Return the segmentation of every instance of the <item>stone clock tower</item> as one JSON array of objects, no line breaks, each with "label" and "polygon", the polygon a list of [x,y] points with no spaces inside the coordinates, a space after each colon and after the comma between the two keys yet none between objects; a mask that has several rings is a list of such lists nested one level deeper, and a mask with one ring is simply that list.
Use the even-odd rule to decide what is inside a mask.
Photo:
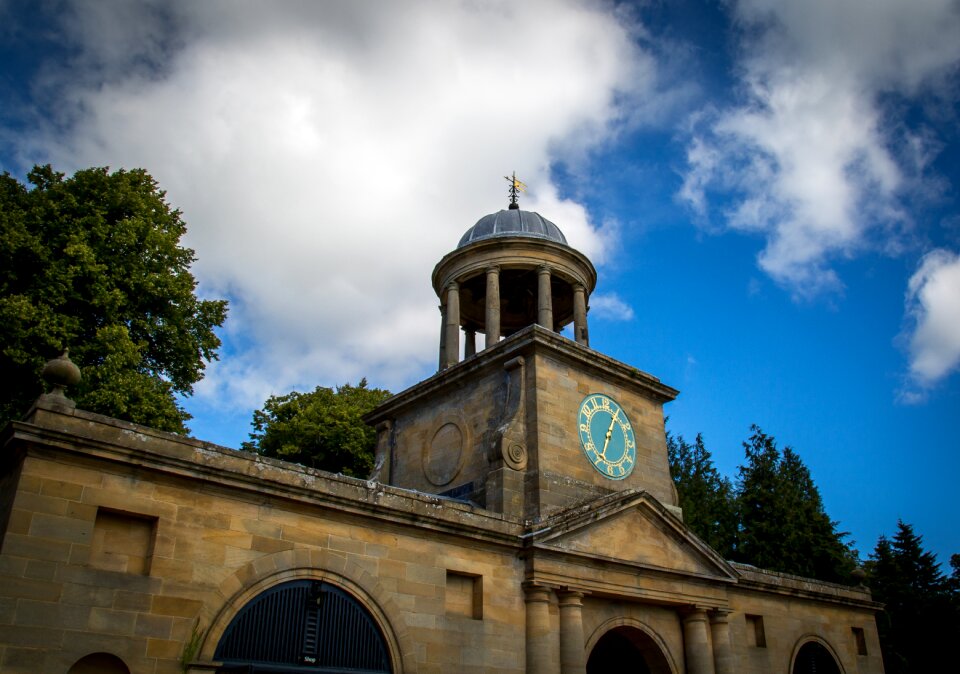
[{"label": "stone clock tower", "polygon": [[[10,423],[0,436],[0,671],[11,674],[167,672],[277,674],[348,671],[382,674],[478,673],[539,674],[883,674],[874,603],[868,589],[799,578],[726,561],[682,523],[669,471],[661,407],[678,393],[654,377],[590,349],[587,318],[597,273],[587,258],[569,246],[559,228],[536,213],[519,210],[514,198],[510,208],[481,218],[437,265],[431,277],[441,305],[439,372],[385,402],[366,418],[379,429],[375,473],[366,481],[223,447],[80,410],[63,392],[76,383],[76,369],[59,358],[44,371],[54,390],[40,397],[25,419]],[[572,323],[572,340],[560,333]]]},{"label": "stone clock tower", "polygon": [[[438,373],[387,401],[367,417],[379,430],[375,479],[391,485],[468,500],[508,517],[536,522],[575,505],[628,489],[646,492],[676,512],[676,498],[669,472],[662,407],[678,393],[654,377],[589,349],[588,305],[597,280],[596,270],[584,255],[571,247],[558,227],[537,213],[520,210],[514,194],[508,209],[482,217],[435,267],[431,281],[440,300],[441,325]],[[572,322],[574,339],[562,336],[559,331]],[[483,349],[477,349],[478,333],[485,335]]]}]

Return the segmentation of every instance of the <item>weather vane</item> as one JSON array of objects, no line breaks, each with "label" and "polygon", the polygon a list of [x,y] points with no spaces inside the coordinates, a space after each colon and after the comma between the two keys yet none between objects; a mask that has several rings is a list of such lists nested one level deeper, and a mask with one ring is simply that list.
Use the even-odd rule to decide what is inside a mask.
[{"label": "weather vane", "polygon": [[515,172],[513,172],[512,176],[503,176],[507,181],[511,183],[509,190],[510,209],[519,209],[518,200],[518,195],[521,191],[525,192],[527,187],[524,183],[517,179]]}]

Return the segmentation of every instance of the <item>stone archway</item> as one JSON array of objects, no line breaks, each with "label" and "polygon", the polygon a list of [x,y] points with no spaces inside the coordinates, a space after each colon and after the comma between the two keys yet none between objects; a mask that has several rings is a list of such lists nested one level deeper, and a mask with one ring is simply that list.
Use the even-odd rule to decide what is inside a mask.
[{"label": "stone archway", "polygon": [[597,641],[590,652],[587,663],[587,674],[616,674],[620,672],[634,674],[673,674],[673,670],[660,645],[653,637],[637,627],[626,625],[619,625],[605,632]]},{"label": "stone archway", "polygon": [[235,615],[221,637],[213,657],[224,664],[217,671],[223,674],[242,672],[255,674],[270,672],[275,674],[312,671],[336,674],[361,671],[373,674],[389,674],[394,671],[386,638],[375,617],[357,598],[342,588],[321,580],[302,579],[286,581],[260,593]]},{"label": "stone archway", "polygon": [[99,652],[90,654],[80,659],[68,670],[68,674],[130,674],[130,670],[120,658],[112,654],[103,652]]},{"label": "stone archway", "polygon": [[796,653],[791,671],[792,674],[843,674],[833,654],[820,642],[811,640],[803,644]]}]

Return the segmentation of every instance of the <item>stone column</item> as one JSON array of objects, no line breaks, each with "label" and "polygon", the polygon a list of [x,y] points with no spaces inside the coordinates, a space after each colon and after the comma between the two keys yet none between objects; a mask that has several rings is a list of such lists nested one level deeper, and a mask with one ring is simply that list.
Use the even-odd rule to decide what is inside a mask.
[{"label": "stone column", "polygon": [[486,269],[486,299],[485,314],[486,348],[494,345],[500,338],[500,304],[499,267],[491,266]]},{"label": "stone column", "polygon": [[445,355],[444,364],[445,368],[455,365],[459,360],[460,305],[459,300],[459,286],[456,282],[452,282],[446,287],[445,320]]},{"label": "stone column", "polygon": [[573,297],[574,319],[574,334],[576,342],[585,346],[589,346],[587,322],[586,297],[585,287],[578,283],[573,286],[574,295]]},{"label": "stone column", "polygon": [[465,344],[465,348],[464,352],[465,358],[475,355],[476,351],[476,333],[475,329],[471,327],[472,328],[464,328]]},{"label": "stone column", "polygon": [[441,303],[438,308],[441,314],[441,325],[439,345],[439,359],[438,370],[441,371],[446,368],[446,353],[445,349],[446,337],[446,309],[445,304]]},{"label": "stone column", "polygon": [[549,610],[550,592],[547,588],[536,586],[526,586],[525,591],[526,613],[526,674],[550,674],[550,625]]},{"label": "stone column", "polygon": [[582,621],[582,604],[583,592],[568,591],[561,594],[559,598],[560,622],[560,644],[561,674],[585,674],[586,668],[584,649],[584,639]]},{"label": "stone column", "polygon": [[729,626],[729,611],[720,609],[709,613],[714,656],[715,674],[734,674],[734,657],[730,641]]},{"label": "stone column", "polygon": [[552,302],[551,275],[550,268],[545,265],[538,267],[538,314],[537,323],[550,330],[554,330]]},{"label": "stone column", "polygon": [[687,613],[683,618],[684,647],[686,660],[686,674],[715,674],[713,656],[711,652],[707,629],[707,618],[706,611],[701,608],[695,608]]}]

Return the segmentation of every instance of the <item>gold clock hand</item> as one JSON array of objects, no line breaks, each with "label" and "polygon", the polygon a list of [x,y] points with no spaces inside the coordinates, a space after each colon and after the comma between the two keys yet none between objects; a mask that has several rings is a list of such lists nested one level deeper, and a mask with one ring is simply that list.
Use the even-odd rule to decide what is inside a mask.
[{"label": "gold clock hand", "polygon": [[605,459],[605,453],[608,445],[611,438],[613,429],[616,423],[616,419],[619,412],[619,410],[617,410],[612,417],[610,425],[606,433],[603,448],[600,454],[603,459]]}]

